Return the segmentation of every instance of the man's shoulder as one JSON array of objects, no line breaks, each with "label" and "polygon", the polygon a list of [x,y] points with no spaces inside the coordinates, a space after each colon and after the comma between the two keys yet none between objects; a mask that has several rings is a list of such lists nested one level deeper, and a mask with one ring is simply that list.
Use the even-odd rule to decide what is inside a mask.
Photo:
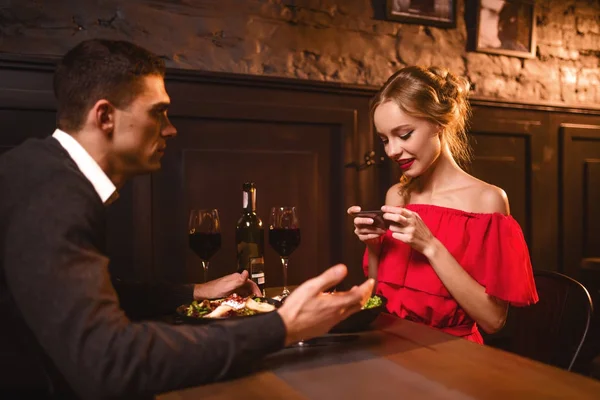
[{"label": "man's shoulder", "polygon": [[55,231],[77,229],[81,232],[95,232],[102,228],[102,224],[105,218],[104,207],[92,188],[91,190],[75,176],[69,173],[56,173],[48,176],[46,180],[30,180],[23,185],[11,184],[1,186],[11,189],[16,189],[7,198],[0,201],[0,228],[15,225],[24,230],[33,229],[43,230],[50,229]]},{"label": "man's shoulder", "polygon": [[10,168],[22,168],[21,166],[39,166],[43,168],[47,168],[53,164],[60,165],[61,154],[58,142],[51,138],[39,139],[41,138],[30,138],[18,145],[0,154],[0,172],[7,172],[6,170]]},{"label": "man's shoulder", "polygon": [[[11,197],[20,201],[34,196],[38,198],[37,202],[61,202],[71,198],[80,199],[84,197],[93,198],[94,194],[93,189],[86,185],[85,179],[78,171],[76,165],[72,162],[56,140],[50,137],[45,139],[29,139],[18,146],[8,151],[0,156],[0,187],[4,193],[10,193],[7,200],[10,204]],[[54,203],[57,207],[61,203]]]}]

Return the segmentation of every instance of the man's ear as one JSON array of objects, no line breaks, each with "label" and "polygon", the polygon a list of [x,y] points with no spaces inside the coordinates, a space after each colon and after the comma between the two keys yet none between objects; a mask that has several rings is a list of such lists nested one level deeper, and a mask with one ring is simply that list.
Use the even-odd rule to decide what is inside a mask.
[{"label": "man's ear", "polygon": [[92,109],[92,112],[94,120],[96,126],[107,135],[111,136],[113,132],[115,123],[115,108],[108,100],[103,99],[96,102]]}]

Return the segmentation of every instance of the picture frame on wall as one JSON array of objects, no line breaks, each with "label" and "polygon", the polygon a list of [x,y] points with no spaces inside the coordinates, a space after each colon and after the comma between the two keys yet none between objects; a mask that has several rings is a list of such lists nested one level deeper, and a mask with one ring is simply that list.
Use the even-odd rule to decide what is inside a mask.
[{"label": "picture frame on wall", "polygon": [[387,19],[405,23],[435,26],[443,28],[456,28],[456,0],[386,0]]},{"label": "picture frame on wall", "polygon": [[512,56],[523,58],[536,58],[535,13],[535,0],[477,0],[477,19],[475,33],[475,51],[493,54]]}]

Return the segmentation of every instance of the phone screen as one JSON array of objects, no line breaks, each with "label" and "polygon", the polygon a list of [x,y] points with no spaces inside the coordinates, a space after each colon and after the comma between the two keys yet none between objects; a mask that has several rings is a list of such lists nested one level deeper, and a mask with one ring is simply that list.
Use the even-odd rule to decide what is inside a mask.
[{"label": "phone screen", "polygon": [[372,218],[375,222],[375,224],[384,227],[386,226],[385,221],[383,218],[383,211],[379,210],[360,210],[362,211],[352,213],[353,217]]}]

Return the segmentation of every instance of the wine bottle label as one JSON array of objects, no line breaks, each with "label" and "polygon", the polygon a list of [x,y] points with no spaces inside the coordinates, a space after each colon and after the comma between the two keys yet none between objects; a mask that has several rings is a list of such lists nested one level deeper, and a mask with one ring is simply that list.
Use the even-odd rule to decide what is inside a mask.
[{"label": "wine bottle label", "polygon": [[249,272],[252,274],[256,274],[263,273],[264,275],[264,258],[262,257],[251,257],[249,261],[250,265]]},{"label": "wine bottle label", "polygon": [[257,274],[252,274],[251,278],[259,285],[261,285],[265,283],[265,278],[264,273],[255,273]]},{"label": "wine bottle label", "polygon": [[259,285],[265,284],[264,263],[264,257],[255,257],[250,259],[250,275],[252,279]]},{"label": "wine bottle label", "polygon": [[260,256],[256,257],[250,257],[250,263],[252,268],[260,268],[262,271],[262,269],[264,265],[264,260],[263,256]]}]

